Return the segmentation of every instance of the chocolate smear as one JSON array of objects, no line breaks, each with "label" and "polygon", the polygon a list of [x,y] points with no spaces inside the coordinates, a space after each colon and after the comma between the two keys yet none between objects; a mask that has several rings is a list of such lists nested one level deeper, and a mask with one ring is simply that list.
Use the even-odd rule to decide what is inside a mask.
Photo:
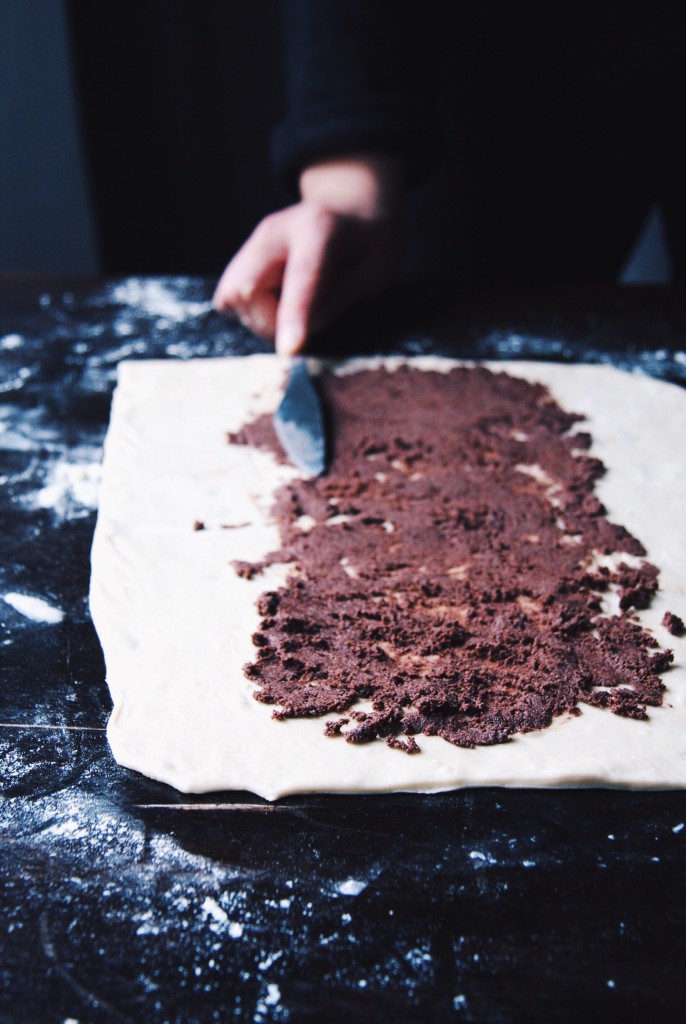
[{"label": "chocolate smear", "polygon": [[[281,549],[259,564],[236,563],[236,572],[249,578],[271,563],[293,563],[286,585],[259,598],[260,627],[253,637],[257,654],[243,671],[256,684],[255,699],[274,706],[275,719],[341,714],[325,725],[325,733],[357,744],[379,739],[410,754],[419,751],[414,735],[439,736],[463,748],[506,742],[513,733],[543,729],[562,713],[578,714],[583,703],[638,719],[663,701],[660,677],[672,658],[634,619],[631,609],[646,607],[657,588],[658,570],[645,560],[645,548],[625,528],[609,521],[593,487],[605,468],[588,451],[592,439],[574,428],[583,417],[560,409],[544,386],[477,367],[428,372],[405,366],[393,372],[378,368],[340,376],[325,372],[318,381],[330,419],[332,456],[326,476],[292,482],[277,491],[273,514],[281,529]],[[228,439],[283,455],[269,416],[261,416]],[[601,596],[614,593],[619,604],[618,614],[601,614]]]},{"label": "chocolate smear", "polygon": [[661,624],[673,635],[678,637],[682,636],[686,632],[686,628],[682,619],[674,613],[667,611],[664,615]]}]

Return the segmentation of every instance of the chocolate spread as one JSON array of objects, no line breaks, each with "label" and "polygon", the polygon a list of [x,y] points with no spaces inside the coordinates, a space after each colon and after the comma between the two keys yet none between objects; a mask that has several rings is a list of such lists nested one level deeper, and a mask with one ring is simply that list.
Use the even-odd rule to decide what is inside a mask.
[{"label": "chocolate spread", "polygon": [[[383,738],[391,747],[417,753],[416,734],[436,735],[464,747],[505,742],[513,733],[542,729],[563,712],[578,714],[580,702],[645,719],[647,707],[660,705],[664,688],[658,676],[672,659],[632,616],[632,608],[645,608],[657,587],[658,570],[646,561],[644,547],[625,528],[609,521],[593,487],[605,467],[588,453],[590,436],[573,428],[582,417],[559,408],[545,387],[481,368],[454,368],[445,374],[404,367],[392,372],[380,368],[342,376],[324,373],[318,381],[329,419],[331,459],[324,477],[294,481],[277,491],[273,513],[280,526],[282,547],[259,565],[236,564],[239,574],[251,577],[269,563],[289,563],[293,570],[285,586],[259,597],[260,627],[253,637],[257,656],[243,671],[256,684],[255,699],[275,706],[275,719],[340,714],[326,723],[325,733],[354,743]],[[228,440],[265,449],[284,459],[269,416],[261,416]],[[616,594],[619,614],[601,614],[602,594]],[[601,556],[618,556],[607,569]]]},{"label": "chocolate spread", "polygon": [[686,628],[682,618],[668,610],[664,615],[661,624],[673,635],[680,637],[686,632]]}]

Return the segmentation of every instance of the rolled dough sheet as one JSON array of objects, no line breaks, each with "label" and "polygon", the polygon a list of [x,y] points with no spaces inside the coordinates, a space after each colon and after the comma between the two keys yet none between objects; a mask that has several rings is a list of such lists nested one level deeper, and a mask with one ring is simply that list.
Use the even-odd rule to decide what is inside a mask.
[{"label": "rolled dough sheet", "polygon": [[[325,719],[274,721],[271,707],[256,702],[241,667],[255,656],[251,636],[260,622],[254,603],[261,593],[283,584],[288,568],[276,565],[249,581],[236,575],[232,560],[256,561],[280,546],[278,530],[269,515],[274,490],[298,472],[276,462],[269,453],[227,443],[226,434],[279,404],[287,365],[273,355],[217,360],[125,362],[121,365],[106,444],[101,500],[92,553],[91,612],[103,646],[114,709],[108,727],[109,742],[117,762],[184,791],[247,790],[269,799],[300,792],[440,791],[466,786],[608,786],[667,788],[686,786],[686,643],[659,625],[666,610],[685,616],[686,606],[686,533],[683,528],[686,487],[683,452],[686,435],[686,394],[676,386],[598,366],[499,362],[490,368],[546,384],[563,408],[585,414],[595,453],[609,470],[595,489],[611,520],[624,524],[644,545],[661,574],[659,595],[640,618],[662,646],[674,649],[676,663],[662,678],[667,687],[662,708],[650,709],[648,721],[636,721],[581,704],[582,715],[559,717],[550,727],[497,746],[463,749],[436,737],[419,737],[422,753],[410,756],[378,741],[359,746],[322,735]],[[455,362],[431,357],[410,360],[425,369],[449,368]],[[344,372],[371,365],[397,366],[401,360],[349,362]],[[206,524],[203,530],[192,529],[196,519]]]}]

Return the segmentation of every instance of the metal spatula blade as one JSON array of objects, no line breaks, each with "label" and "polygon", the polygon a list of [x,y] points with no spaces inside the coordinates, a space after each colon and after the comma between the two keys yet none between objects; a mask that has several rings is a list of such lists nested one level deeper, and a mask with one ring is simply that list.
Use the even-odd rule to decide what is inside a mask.
[{"label": "metal spatula blade", "polygon": [[304,358],[294,360],[282,400],[274,415],[273,421],[278,438],[290,460],[309,476],[319,476],[324,472],[326,461],[326,442],[321,405]]}]

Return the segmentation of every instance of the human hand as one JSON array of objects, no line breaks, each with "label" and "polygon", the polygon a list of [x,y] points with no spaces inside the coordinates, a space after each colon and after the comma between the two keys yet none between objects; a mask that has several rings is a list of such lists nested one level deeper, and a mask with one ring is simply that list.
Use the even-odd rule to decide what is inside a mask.
[{"label": "human hand", "polygon": [[228,265],[215,290],[213,304],[219,311],[234,310],[244,323],[262,337],[275,340],[277,352],[294,355],[303,348],[310,334],[324,327],[346,308],[375,292],[390,280],[394,266],[396,216],[400,195],[400,165],[393,157],[339,159],[305,169],[300,179],[301,201],[264,219]]}]

